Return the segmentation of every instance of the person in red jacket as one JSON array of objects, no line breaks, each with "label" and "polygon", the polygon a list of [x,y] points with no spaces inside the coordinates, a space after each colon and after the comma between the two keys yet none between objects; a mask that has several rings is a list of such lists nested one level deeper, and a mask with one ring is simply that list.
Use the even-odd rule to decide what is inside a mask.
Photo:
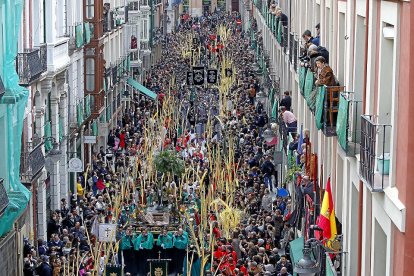
[{"label": "person in red jacket", "polygon": [[120,139],[120,143],[119,146],[121,149],[125,149],[126,146],[125,141],[125,131],[122,131],[119,138]]}]

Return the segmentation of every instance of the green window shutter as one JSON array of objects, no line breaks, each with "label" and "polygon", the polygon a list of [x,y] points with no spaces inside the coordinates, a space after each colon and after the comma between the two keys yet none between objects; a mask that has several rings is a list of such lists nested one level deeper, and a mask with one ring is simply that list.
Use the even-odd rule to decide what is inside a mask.
[{"label": "green window shutter", "polygon": [[98,124],[97,120],[94,120],[92,124],[92,132],[93,136],[98,136]]},{"label": "green window shutter", "polygon": [[108,123],[111,119],[111,105],[108,105],[106,109],[106,117]]},{"label": "green window shutter", "polygon": [[347,151],[348,122],[349,102],[342,94],[340,97],[338,112],[336,127],[336,131],[338,139],[338,142],[342,148],[346,151]]},{"label": "green window shutter", "polygon": [[60,117],[59,119],[59,141],[60,143],[63,139],[63,121]]},{"label": "green window shutter", "polygon": [[77,104],[77,120],[78,126],[81,126],[84,120],[83,103],[83,101],[82,101]]},{"label": "green window shutter", "polygon": [[104,112],[102,112],[99,118],[99,122],[102,123],[106,123],[106,111]]},{"label": "green window shutter", "polygon": [[83,46],[84,42],[84,41],[83,24],[79,24],[75,26],[75,31],[76,43],[76,47],[79,48]]},{"label": "green window shutter", "polygon": [[92,96],[88,95],[85,98],[85,115],[87,119],[91,114],[91,97]]},{"label": "green window shutter", "polygon": [[85,40],[85,44],[86,44],[90,43],[91,39],[91,30],[90,25],[92,25],[88,22],[85,22],[84,25]]},{"label": "green window shutter", "polygon": [[45,121],[44,131],[45,141],[44,145],[45,147],[45,151],[48,152],[52,149],[53,145],[52,144],[52,140],[50,139],[52,136],[51,127],[51,123],[52,122],[48,121],[46,123]]},{"label": "green window shutter", "polygon": [[325,90],[325,86],[319,86],[317,90],[316,104],[315,119],[316,126],[318,130],[322,129],[323,123],[323,112],[324,106]]}]

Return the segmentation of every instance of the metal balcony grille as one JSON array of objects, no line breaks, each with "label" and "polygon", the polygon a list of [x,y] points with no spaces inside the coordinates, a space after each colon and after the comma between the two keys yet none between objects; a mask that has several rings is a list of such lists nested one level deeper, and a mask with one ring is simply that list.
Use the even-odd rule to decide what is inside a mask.
[{"label": "metal balcony grille", "polygon": [[40,77],[41,74],[47,70],[47,60],[46,45],[42,45],[41,47],[32,49],[27,49],[22,53],[18,53],[17,60],[17,72],[19,76],[19,85],[27,86]]},{"label": "metal balcony grille", "polygon": [[386,160],[386,151],[389,150],[390,135],[391,125],[381,124],[377,124],[378,117],[370,115],[361,115],[361,133],[360,156],[360,177],[368,186],[373,192],[380,192],[384,190],[386,182],[388,179],[388,172],[390,164],[389,165],[390,159]]}]

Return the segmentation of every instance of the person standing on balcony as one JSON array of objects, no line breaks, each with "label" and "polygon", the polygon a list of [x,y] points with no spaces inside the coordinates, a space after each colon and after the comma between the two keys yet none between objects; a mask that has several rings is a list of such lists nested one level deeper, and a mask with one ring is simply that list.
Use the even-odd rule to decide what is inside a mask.
[{"label": "person standing on balcony", "polygon": [[292,112],[288,111],[285,106],[281,106],[280,108],[281,112],[281,116],[285,124],[286,124],[288,133],[292,133],[293,136],[297,131],[297,120],[295,116]]},{"label": "person standing on balcony", "polygon": [[316,32],[316,36],[313,40],[312,43],[316,45],[316,46],[320,46],[320,25],[319,23],[315,26]]},{"label": "person standing on balcony", "polygon": [[336,86],[337,82],[333,73],[333,71],[329,65],[326,62],[325,58],[321,56],[320,56],[315,59],[315,62],[318,69],[317,74],[317,80],[315,81],[315,85],[320,86],[326,85],[327,86]]},{"label": "person standing on balcony", "polygon": [[291,111],[291,106],[292,100],[290,96],[290,92],[289,91],[285,91],[284,94],[284,98],[281,100],[280,105],[285,107],[287,111]]},{"label": "person standing on balcony", "polygon": [[317,44],[314,43],[315,38],[313,37],[312,36],[311,31],[309,30],[305,30],[303,34],[302,33],[302,37],[306,45],[311,44],[316,44],[314,45],[319,46],[319,43]]}]

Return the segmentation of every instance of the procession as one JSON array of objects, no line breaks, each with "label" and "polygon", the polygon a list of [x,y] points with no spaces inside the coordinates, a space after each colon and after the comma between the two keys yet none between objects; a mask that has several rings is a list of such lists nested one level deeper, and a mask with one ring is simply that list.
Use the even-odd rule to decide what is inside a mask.
[{"label": "procession", "polygon": [[[238,275],[290,275],[293,271],[289,256],[289,241],[294,238],[290,225],[291,203],[288,195],[276,196],[279,189],[284,190],[276,180],[276,171],[272,161],[272,145],[268,145],[261,136],[266,125],[270,122],[262,103],[256,101],[255,96],[261,89],[252,67],[254,54],[249,47],[249,38],[237,22],[240,16],[236,13],[214,13],[202,18],[190,18],[180,24],[176,32],[165,36],[162,60],[153,68],[144,85],[158,93],[156,102],[134,94],[134,103],[123,113],[122,122],[108,136],[108,150],[102,149],[93,156],[93,163],[88,165],[86,170],[78,175],[77,192],[67,204],[63,198],[61,210],[54,210],[47,226],[48,241],[39,240],[36,247],[26,246],[32,257],[25,259],[25,275],[47,275],[47,263],[53,270],[53,275],[107,275],[107,271],[127,275]],[[43,262],[38,266],[33,262],[37,254]]]}]

